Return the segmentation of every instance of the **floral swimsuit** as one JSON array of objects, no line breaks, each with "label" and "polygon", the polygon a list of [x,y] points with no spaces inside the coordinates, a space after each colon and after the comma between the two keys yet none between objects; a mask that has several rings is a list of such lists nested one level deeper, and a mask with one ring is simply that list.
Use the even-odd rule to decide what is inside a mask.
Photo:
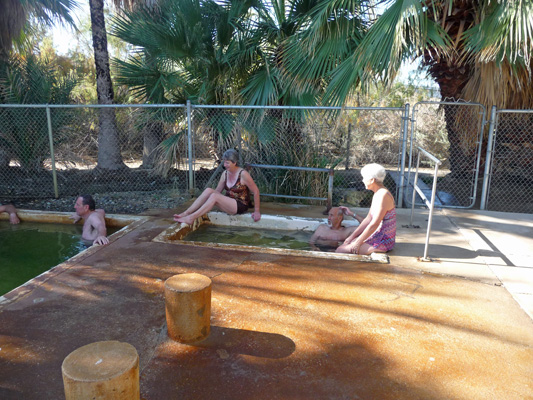
[{"label": "floral swimsuit", "polygon": [[225,196],[235,199],[237,203],[237,214],[242,214],[246,212],[250,208],[251,204],[250,193],[249,189],[246,185],[241,183],[241,175],[243,170],[241,169],[238,176],[237,180],[233,186],[229,189],[227,181],[228,174],[226,170],[225,184],[225,188],[226,191]]}]

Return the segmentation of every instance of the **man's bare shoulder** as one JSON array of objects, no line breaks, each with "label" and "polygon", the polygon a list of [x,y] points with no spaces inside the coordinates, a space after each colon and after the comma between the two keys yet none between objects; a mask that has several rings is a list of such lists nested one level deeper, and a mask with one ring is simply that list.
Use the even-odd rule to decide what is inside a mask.
[{"label": "man's bare shoulder", "polygon": [[90,214],[86,221],[92,225],[103,223],[105,224],[105,220],[104,215],[105,217],[105,213],[103,210],[99,209],[94,212]]}]

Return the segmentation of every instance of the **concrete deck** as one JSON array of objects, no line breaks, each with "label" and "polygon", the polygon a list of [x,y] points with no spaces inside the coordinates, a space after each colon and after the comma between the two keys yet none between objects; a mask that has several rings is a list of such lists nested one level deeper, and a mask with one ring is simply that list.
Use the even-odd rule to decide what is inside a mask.
[{"label": "concrete deck", "polygon": [[[399,210],[397,246],[390,254],[390,265],[244,252],[217,248],[199,248],[150,241],[171,223],[172,210],[152,211],[151,218],[107,246],[94,249],[9,294],[0,306],[0,399],[63,399],[61,363],[72,350],[91,342],[116,339],[134,345],[140,357],[142,399],[533,399],[533,265],[531,261],[533,215],[468,211],[437,211],[434,216],[429,252],[433,262],[418,261],[424,247],[427,211],[417,210],[414,222],[420,229],[407,227],[411,210]],[[163,283],[171,275],[195,271],[213,279],[211,334],[207,340],[190,346],[172,342],[166,335]],[[318,216],[324,208],[284,206],[264,202],[263,213]]]}]

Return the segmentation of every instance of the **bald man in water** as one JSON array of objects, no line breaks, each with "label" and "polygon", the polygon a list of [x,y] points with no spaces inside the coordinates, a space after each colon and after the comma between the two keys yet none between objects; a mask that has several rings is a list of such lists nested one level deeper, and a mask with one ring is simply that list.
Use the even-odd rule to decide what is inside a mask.
[{"label": "bald man in water", "polygon": [[350,215],[360,222],[364,218],[351,211],[346,207],[342,206],[340,207],[334,207],[329,210],[328,215],[328,224],[322,224],[316,229],[309,242],[312,249],[316,251],[320,251],[316,244],[323,244],[335,250],[358,226],[352,226],[346,227],[342,225],[344,217],[344,215]]}]

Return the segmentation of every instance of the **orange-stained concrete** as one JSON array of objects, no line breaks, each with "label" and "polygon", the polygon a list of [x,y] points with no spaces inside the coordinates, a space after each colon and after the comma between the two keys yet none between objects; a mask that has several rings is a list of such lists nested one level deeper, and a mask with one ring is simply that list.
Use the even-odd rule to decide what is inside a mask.
[{"label": "orange-stained concrete", "polygon": [[[266,254],[156,243],[150,241],[171,223],[172,210],[159,213],[112,243],[60,267],[46,278],[34,281],[19,297],[13,296],[0,306],[0,399],[59,399],[64,396],[60,365],[70,352],[91,342],[113,340],[130,343],[139,352],[141,399],[522,399],[533,398],[533,323],[504,287],[451,276],[445,276],[389,265]],[[191,345],[177,343],[167,337],[165,322],[164,281],[175,273],[201,273],[212,280],[211,333],[205,341]],[[305,209],[289,209],[286,213],[303,214]]]}]

